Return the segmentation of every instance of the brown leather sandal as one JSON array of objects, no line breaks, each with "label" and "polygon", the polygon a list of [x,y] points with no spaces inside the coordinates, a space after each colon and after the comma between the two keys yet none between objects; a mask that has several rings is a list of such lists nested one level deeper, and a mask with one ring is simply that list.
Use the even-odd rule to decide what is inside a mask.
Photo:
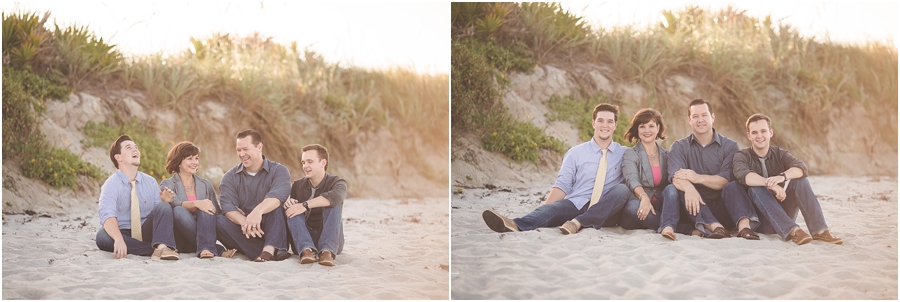
[{"label": "brown leather sandal", "polygon": [[753,231],[749,228],[744,228],[739,231],[738,236],[739,237],[749,240],[760,240],[760,237]]},{"label": "brown leather sandal", "polygon": [[270,253],[266,251],[264,251],[253,261],[258,262],[265,262],[272,261],[274,260],[274,256]]}]

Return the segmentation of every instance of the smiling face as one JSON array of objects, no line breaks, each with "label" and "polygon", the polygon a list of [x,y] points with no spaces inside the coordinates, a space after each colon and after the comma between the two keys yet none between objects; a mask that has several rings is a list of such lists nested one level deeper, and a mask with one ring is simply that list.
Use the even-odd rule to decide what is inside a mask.
[{"label": "smiling face", "polygon": [[120,143],[120,153],[115,156],[119,167],[129,166],[133,166],[137,167],[141,165],[140,158],[140,152],[137,145],[133,141],[125,140]]},{"label": "smiling face", "polygon": [[594,136],[595,140],[602,141],[606,141],[611,139],[616,127],[615,115],[611,112],[607,111],[598,111],[592,123],[594,130]]},{"label": "smiling face", "polygon": [[314,179],[318,179],[324,177],[325,171],[325,165],[327,164],[327,160],[319,158],[318,152],[315,150],[307,150],[302,153],[302,157],[303,170],[307,178]]},{"label": "smiling face", "polygon": [[639,125],[638,131],[639,137],[642,142],[646,144],[650,144],[654,143],[658,136],[659,131],[659,127],[654,120],[650,120],[649,122]]},{"label": "smiling face", "polygon": [[715,118],[714,114],[710,113],[708,106],[705,104],[700,104],[696,105],[690,106],[690,111],[689,122],[693,131],[694,135],[701,135],[705,134],[710,133],[713,127],[713,123]]},{"label": "smiling face", "polygon": [[767,121],[761,119],[748,124],[748,131],[747,135],[749,140],[750,140],[754,150],[762,151],[768,149],[770,145],[770,140],[774,133],[770,128]]},{"label": "smiling face", "polygon": [[263,161],[262,156],[262,143],[255,145],[253,145],[251,136],[245,136],[245,137],[237,139],[236,148],[237,154],[245,168],[252,172],[256,172],[261,166]]},{"label": "smiling face", "polygon": [[200,159],[199,154],[190,156],[183,158],[179,167],[179,172],[186,172],[191,174],[195,174],[198,172]]}]

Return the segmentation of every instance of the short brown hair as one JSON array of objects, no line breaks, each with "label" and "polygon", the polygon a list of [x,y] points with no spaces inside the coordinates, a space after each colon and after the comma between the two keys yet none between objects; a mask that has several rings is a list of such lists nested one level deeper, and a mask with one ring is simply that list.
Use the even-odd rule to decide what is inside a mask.
[{"label": "short brown hair", "polygon": [[614,117],[614,121],[617,122],[618,120],[618,107],[614,105],[606,103],[601,103],[596,106],[593,110],[592,117],[592,122],[597,119],[596,114],[599,112],[603,111],[607,111],[613,113]]},{"label": "short brown hair", "polygon": [[624,135],[624,140],[631,142],[635,142],[639,140],[639,126],[652,121],[658,125],[659,129],[657,136],[657,138],[665,140],[667,137],[665,134],[666,127],[663,122],[663,118],[660,112],[651,108],[644,108],[637,112],[632,120],[629,128]]},{"label": "short brown hair", "polygon": [[126,135],[121,135],[121,136],[117,138],[115,142],[110,146],[109,153],[110,158],[116,169],[119,169],[118,164],[114,156],[121,153],[121,143],[125,141],[133,141],[133,140],[130,136]]},{"label": "short brown hair", "polygon": [[174,174],[172,173],[180,172],[180,165],[183,160],[188,157],[200,154],[200,148],[188,141],[182,141],[177,144],[168,152],[166,160],[166,164],[165,168],[167,173]]},{"label": "short brown hair", "polygon": [[[320,160],[323,159],[328,160],[329,159],[328,150],[324,146],[317,144],[310,144],[312,145],[307,145],[301,148],[302,152],[313,150],[317,151],[317,154]],[[327,160],[324,169],[327,171],[328,164]]]},{"label": "short brown hair", "polygon": [[258,131],[251,129],[247,129],[238,133],[236,136],[237,139],[241,139],[245,137],[250,136],[252,145],[256,146],[263,142],[262,141],[261,135]]},{"label": "short brown hair", "polygon": [[708,108],[709,113],[712,114],[713,114],[713,110],[710,103],[707,101],[703,99],[694,99],[690,104],[688,108],[688,114],[689,118],[691,114],[690,110],[690,107],[697,105],[700,105],[705,104]]},{"label": "short brown hair", "polygon": [[749,124],[760,120],[765,120],[767,123],[768,128],[771,130],[772,128],[771,123],[771,119],[763,114],[758,113],[750,116],[745,124],[747,130],[749,133]]}]

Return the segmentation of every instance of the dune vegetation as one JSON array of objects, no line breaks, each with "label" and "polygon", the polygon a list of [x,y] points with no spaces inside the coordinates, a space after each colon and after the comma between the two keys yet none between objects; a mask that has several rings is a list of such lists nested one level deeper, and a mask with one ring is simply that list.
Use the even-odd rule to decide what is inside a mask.
[{"label": "dune vegetation", "polygon": [[[751,114],[773,108],[789,108],[771,115],[787,133],[803,133],[797,137],[810,141],[823,140],[825,133],[824,128],[834,121],[829,111],[861,106],[869,112],[894,112],[889,116],[872,120],[876,129],[891,130],[868,134],[897,151],[898,59],[896,46],[873,42],[862,45],[849,45],[802,36],[791,25],[773,21],[770,16],[760,19],[749,16],[744,11],[731,7],[713,12],[690,6],[677,11],[661,11],[664,22],[644,28],[629,26],[610,28],[591,28],[583,18],[564,10],[557,3],[452,3],[452,145],[457,146],[464,135],[476,135],[487,150],[495,131],[501,137],[512,129],[522,129],[500,103],[510,72],[529,73],[535,66],[548,65],[566,66],[592,64],[611,68],[610,76],[618,83],[636,83],[648,92],[644,100],[612,100],[613,103],[631,102],[638,103],[636,107],[652,107],[664,112],[682,112],[683,108],[672,104],[665,94],[665,81],[676,75],[682,75],[708,83],[704,98],[719,101],[715,114],[741,121]],[[570,99],[560,97],[549,101],[555,119],[590,121],[590,113],[578,110],[566,110],[586,100],[604,100],[604,93],[583,88]],[[535,155],[542,148],[558,152],[565,149],[554,144],[506,144],[498,150],[513,159],[528,158],[518,155],[525,147]],[[804,141],[789,141],[788,136],[775,136],[774,144],[790,147],[801,147]],[[544,133],[531,131],[523,141],[551,141]],[[555,102],[570,102],[561,106]]]},{"label": "dune vegetation", "polygon": [[[385,129],[398,138],[413,138],[423,146],[406,154],[409,163],[422,165],[423,149],[446,148],[449,137],[448,128],[449,75],[423,75],[403,69],[381,70],[374,71],[327,62],[315,51],[276,43],[259,34],[243,37],[214,33],[207,37],[191,38],[192,46],[178,53],[135,56],[124,54],[82,25],[63,26],[46,24],[49,14],[25,13],[3,14],[3,160],[18,162],[26,176],[41,179],[54,186],[72,186],[79,175],[96,179],[104,177],[97,167],[82,161],[78,155],[65,155],[68,151],[49,147],[39,130],[43,104],[48,98],[66,102],[73,92],[122,90],[142,94],[149,107],[174,111],[181,124],[179,139],[194,140],[205,136],[211,131],[196,121],[197,107],[203,101],[214,101],[224,104],[238,116],[234,123],[248,125],[266,134],[266,154],[291,167],[300,167],[300,147],[294,144],[284,125],[297,115],[302,115],[317,126],[317,137],[306,138],[327,145],[332,153],[349,159],[361,136],[376,129]],[[91,139],[85,145],[106,148],[113,137],[126,131],[147,137],[145,145],[160,145],[158,150],[143,150],[142,171],[160,179],[165,176],[163,166],[170,139],[153,138],[155,126],[151,123],[124,119],[117,115],[110,123],[87,124],[83,130]],[[436,172],[423,174],[435,182],[448,182],[448,175]],[[51,159],[46,168],[40,158]]]}]

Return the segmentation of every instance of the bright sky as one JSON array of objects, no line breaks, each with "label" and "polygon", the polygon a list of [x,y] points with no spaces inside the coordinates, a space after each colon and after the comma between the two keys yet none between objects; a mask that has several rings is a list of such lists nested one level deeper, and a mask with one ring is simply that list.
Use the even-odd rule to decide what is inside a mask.
[{"label": "bright sky", "polygon": [[244,1],[220,2],[173,2],[124,1],[106,2],[59,1],[17,2],[3,1],[2,8],[4,14],[21,10],[39,13],[50,10],[51,14],[50,28],[54,20],[63,27],[74,24],[88,25],[91,30],[127,54],[146,54],[161,51],[178,52],[187,50],[190,44],[190,37],[205,38],[216,32],[249,35],[256,31],[286,45],[295,40],[301,50],[308,45],[311,50],[323,55],[327,61],[371,69],[401,67],[429,74],[450,74],[450,3],[346,3],[248,2]]},{"label": "bright sky", "polygon": [[761,19],[771,14],[773,22],[782,19],[800,32],[805,37],[815,37],[822,41],[829,36],[832,42],[849,43],[864,43],[868,41],[878,41],[892,45],[897,41],[898,21],[898,5],[897,1],[885,2],[836,2],[782,1],[687,1],[683,0],[651,1],[636,0],[632,1],[575,2],[563,3],[563,7],[576,15],[585,17],[590,25],[608,27],[631,24],[645,27],[651,24],[657,24],[663,20],[662,10],[680,11],[688,5],[694,5],[713,11],[717,11],[731,5],[738,9],[747,10],[747,15]]}]

